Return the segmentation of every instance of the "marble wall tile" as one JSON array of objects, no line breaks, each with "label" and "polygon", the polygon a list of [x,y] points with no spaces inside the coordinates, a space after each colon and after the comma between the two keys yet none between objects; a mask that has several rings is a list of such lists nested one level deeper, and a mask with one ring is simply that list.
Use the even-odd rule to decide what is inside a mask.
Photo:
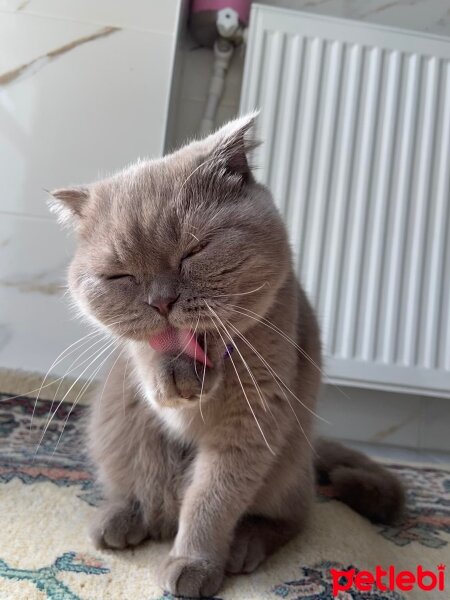
[{"label": "marble wall tile", "polygon": [[323,390],[318,413],[331,424],[319,423],[319,429],[323,435],[378,445],[388,445],[413,448],[422,454],[422,460],[427,460],[427,451],[439,451],[450,452],[450,402],[443,398],[433,398],[409,394],[399,394],[354,388],[338,388],[326,385]]},{"label": "marble wall tile", "polygon": [[343,0],[343,16],[354,19],[377,23],[389,26],[397,27],[443,35],[450,35],[450,5],[447,0],[366,0],[362,2],[358,0]]},{"label": "marble wall tile", "polygon": [[27,5],[29,0],[0,0],[0,11],[5,12],[16,12],[20,11]]},{"label": "marble wall tile", "polygon": [[340,439],[368,443],[377,446],[388,445],[411,448],[421,454],[422,460],[429,461],[429,451],[450,452],[450,403],[447,399],[426,397],[416,395],[382,392],[357,388],[336,388],[332,386],[325,386],[319,404],[319,414],[331,423],[319,423],[319,428],[322,434]]},{"label": "marble wall tile", "polygon": [[[43,65],[47,62],[41,59],[49,58],[48,53],[64,47],[69,43],[85,38],[99,31],[102,28],[94,24],[66,21],[61,22],[43,18],[39,16],[0,12],[0,83],[2,92],[6,85],[14,81],[15,72],[35,61],[40,60]],[[18,72],[16,76],[20,76],[22,72]]]},{"label": "marble wall tile", "polygon": [[422,409],[423,417],[421,423],[420,430],[419,447],[427,449],[430,448],[444,450],[450,453],[450,403],[448,399],[432,398],[423,398],[422,403]]},{"label": "marble wall tile", "polygon": [[362,452],[377,459],[399,462],[409,462],[450,465],[450,453],[445,451],[425,450],[416,450],[388,445],[379,445],[362,442],[356,442],[348,440],[343,440],[346,445]]},{"label": "marble wall tile", "polygon": [[450,35],[450,5],[448,0],[258,0],[258,4],[277,6],[327,16],[332,16],[360,20],[390,26],[445,35]]},{"label": "marble wall tile", "polygon": [[422,400],[420,396],[383,392],[372,390],[344,387],[325,386],[319,404],[319,414],[330,422],[330,424],[318,422],[319,428],[323,434],[328,436],[380,444],[388,444],[418,448],[420,428],[422,416]]},{"label": "marble wall tile", "polygon": [[[65,288],[65,271],[70,258],[73,243],[68,237],[67,231],[62,231],[55,221],[43,219],[19,217],[0,213],[0,367],[22,369],[45,373],[59,353],[66,347],[90,331],[87,326],[77,320],[73,311],[70,307],[68,297],[64,296]],[[65,362],[52,372],[62,375],[69,363]]]},{"label": "marble wall tile", "polygon": [[[129,30],[99,30],[97,26],[65,21],[48,21],[27,15],[20,15],[20,23],[15,31],[21,42],[0,37],[0,49],[5,43],[14,58],[8,62],[16,64],[28,59],[28,66],[8,77],[8,71],[0,71],[0,178],[3,192],[0,201],[0,210],[36,216],[48,216],[47,208],[42,200],[42,190],[75,183],[88,182],[122,167],[140,157],[162,155],[169,98],[174,42],[172,36],[156,33],[150,34]],[[41,29],[36,20],[45,24]]]},{"label": "marble wall tile", "polygon": [[175,34],[180,4],[179,0],[126,0],[97,0],[93,2],[89,0],[0,0],[0,11],[17,12],[61,19],[140,30]]},{"label": "marble wall tile", "polygon": [[[332,16],[343,16],[345,12],[346,0],[258,0],[258,4],[276,6],[293,10],[305,11],[317,14]],[[359,3],[364,4],[365,0]]]}]

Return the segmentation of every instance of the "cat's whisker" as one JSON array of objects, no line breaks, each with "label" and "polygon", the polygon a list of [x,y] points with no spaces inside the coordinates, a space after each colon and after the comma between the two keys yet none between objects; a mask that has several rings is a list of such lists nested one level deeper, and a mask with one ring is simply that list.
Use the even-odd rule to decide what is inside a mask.
[{"label": "cat's whisker", "polygon": [[[112,372],[119,359],[123,352],[124,352],[125,348],[122,348],[120,352],[114,361],[109,371],[104,383],[100,397],[99,401],[98,401],[100,406],[101,406],[103,397],[106,387],[107,383]],[[109,356],[117,349],[117,345],[113,350],[108,356],[109,359]]]},{"label": "cat's whisker", "polygon": [[[194,354],[194,369],[197,377],[199,378],[199,375],[197,369],[197,344],[195,345]],[[196,336],[200,318],[200,315],[198,315],[197,322],[194,331],[194,336]]]},{"label": "cat's whisker", "polygon": [[[332,424],[327,420],[315,412],[302,401],[286,384],[276,372],[264,358],[260,355],[261,360],[263,360],[265,364],[270,371],[277,379],[286,390],[309,412],[318,419],[324,422],[329,425]],[[234,326],[233,327],[237,332],[238,330]],[[255,349],[254,349],[255,353],[259,352]]]},{"label": "cat's whisker", "polygon": [[287,402],[308,444],[312,448],[313,453],[317,455],[317,453],[298,417],[289,399],[284,390],[277,379],[271,371],[268,364],[256,348],[249,341],[244,334],[241,333],[235,326],[230,323],[228,323],[230,327],[248,346],[257,356],[265,367],[267,371],[272,377],[280,390],[283,396]]},{"label": "cat's whisker", "polygon": [[[282,337],[302,354],[316,369],[324,378],[327,374],[321,368],[309,355],[306,351],[302,348],[284,332],[269,320],[246,308],[236,305],[229,305],[228,308],[237,312],[243,316],[245,316],[259,322],[280,335]],[[336,389],[345,397],[350,400],[350,397],[339,387],[334,384],[329,384]],[[235,309],[237,308],[242,311],[246,311],[246,314]]]},{"label": "cat's whisker", "polygon": [[[1,399],[0,401],[9,401],[29,395],[37,392],[42,389],[50,387],[63,380],[70,371],[64,375],[55,379],[48,383],[32,390],[13,396],[9,396],[5,399]],[[81,365],[77,365],[77,367],[79,366]],[[72,371],[74,370],[73,368]]]},{"label": "cat's whisker", "polygon": [[[232,364],[237,377],[241,388],[250,410],[260,432],[269,451],[275,456],[275,453],[268,442],[266,437],[257,418],[253,408],[250,402],[235,364],[230,353],[229,357]],[[227,350],[227,345],[217,325],[213,319],[212,321],[223,343],[225,350]],[[210,305],[205,301],[206,305],[211,312],[214,317],[216,312],[208,306]]]},{"label": "cat's whisker", "polygon": [[[236,341],[227,330],[226,335],[235,348],[238,353],[252,380],[254,386],[260,398],[263,409],[267,412],[269,412],[274,421],[277,427],[280,432],[279,424],[276,418],[271,409],[270,404],[264,397],[262,393],[259,385],[256,379],[247,362],[242,355],[240,351]],[[228,321],[227,326],[231,325]]]},{"label": "cat's whisker", "polygon": [[57,412],[64,401],[70,392],[79,380],[83,375],[97,359],[105,353],[112,345],[116,344],[116,340],[114,340],[101,350],[87,366],[72,384],[59,402],[56,408],[48,420],[44,429],[37,447],[35,453],[34,458],[36,457],[39,450],[40,446],[51,423]]},{"label": "cat's whisker", "polygon": [[[16,399],[22,396],[26,396],[33,393],[38,392],[33,408],[32,414],[31,416],[29,429],[31,430],[36,408],[42,389],[54,385],[58,382],[62,382],[68,373],[66,371],[65,375],[45,385],[45,383],[52,369],[63,360],[78,350],[85,345],[84,340],[91,337],[98,337],[102,332],[94,331],[87,334],[81,338],[69,345],[66,349],[61,352],[51,365],[43,379],[40,387],[22,394],[7,398],[10,400]],[[67,353],[73,346],[79,346],[76,347],[68,353]],[[60,384],[57,391],[59,390],[61,383]]]},{"label": "cat's whisker", "polygon": [[213,298],[225,297],[238,296],[248,295],[256,292],[260,290],[268,284],[267,280],[266,282],[254,289],[249,291],[239,293],[225,294],[210,296]]},{"label": "cat's whisker", "polygon": [[[62,384],[67,375],[71,373],[75,370],[84,365],[94,355],[92,354],[85,360],[77,364],[81,357],[98,344],[106,341],[108,343],[110,339],[107,332],[101,331],[96,334],[99,336],[103,335],[103,339],[97,340],[81,353],[77,357],[71,364],[62,377],[52,383],[60,382],[55,392],[49,412],[51,413],[53,406]],[[113,325],[124,322],[122,321],[124,320],[108,324]],[[95,352],[99,351],[97,349]]]},{"label": "cat's whisker", "polygon": [[[194,370],[197,377],[198,378],[200,378],[197,369],[197,345],[196,343],[194,350]],[[201,417],[204,423],[204,417],[202,411],[201,403],[202,387],[201,389],[201,390],[199,402],[199,408]],[[194,332],[194,335],[196,335],[197,330],[200,318],[199,314]],[[204,380],[205,379],[203,378],[202,385],[203,387]],[[205,375],[205,371],[204,370],[203,377],[206,376]],[[205,363],[204,368],[205,369],[206,368],[206,364]]]},{"label": "cat's whisker", "polygon": [[224,323],[216,313],[216,317],[219,322],[220,323],[225,334],[236,349],[236,350],[244,365],[248,373],[259,396],[262,405],[265,411],[267,411],[267,404],[262,394],[259,386],[247,362],[244,358],[235,340],[233,339]]},{"label": "cat's whisker", "polygon": [[89,355],[89,357],[82,362],[78,362],[85,353],[89,352],[93,348],[99,344],[106,344],[110,340],[104,339],[98,339],[86,349],[79,355],[75,359],[66,370],[60,381],[56,390],[54,393],[51,405],[49,409],[49,417],[52,412],[54,404],[59,393],[59,391],[64,381],[68,374],[79,368],[85,364],[98,352],[99,348],[96,349],[93,354]]},{"label": "cat's whisker", "polygon": [[[279,430],[279,425],[277,420],[273,414],[269,403],[266,401],[264,405],[263,404],[264,408],[268,410],[275,422]],[[273,376],[268,370],[265,366],[266,369],[275,381],[280,388],[280,389],[288,401],[289,404],[289,402],[284,391],[280,386],[280,385]],[[228,332],[228,336],[230,340],[236,348],[238,351],[236,340],[235,341],[232,337]],[[248,345],[249,345],[249,341],[244,338],[240,338]],[[230,322],[226,321],[227,326],[232,327],[235,329]],[[258,383],[258,387],[259,389],[259,385]]]},{"label": "cat's whisker", "polygon": [[122,395],[123,413],[124,419],[125,417],[125,384],[127,372],[129,364],[131,357],[129,354],[128,356],[124,370],[123,380],[122,385]]},{"label": "cat's whisker", "polygon": [[[29,426],[30,432],[31,430],[33,421],[38,401],[43,388],[46,387],[45,383],[50,373],[54,367],[58,364],[65,358],[70,355],[85,344],[84,343],[87,338],[96,337],[100,334],[94,331],[82,337],[68,346],[65,350],[63,350],[53,362],[47,371],[44,377],[40,386],[37,390],[33,390],[27,393],[38,392],[35,400]],[[75,347],[72,351],[68,352],[68,351],[75,346]],[[90,339],[85,343],[89,343]]]},{"label": "cat's whisker", "polygon": [[309,354],[282,330],[276,325],[268,319],[249,309],[238,305],[231,305],[230,306],[254,315],[258,321],[264,324],[278,333],[283,337],[309,360],[313,366],[317,368],[323,374],[324,374],[320,367],[309,355]]},{"label": "cat's whisker", "polygon": [[100,364],[100,365],[95,368],[92,374],[88,380],[84,383],[81,389],[77,395],[68,413],[64,422],[62,430],[59,436],[52,454],[54,456],[61,440],[67,424],[72,413],[74,409],[92,383],[98,373],[103,366],[112,354],[116,349],[115,347]]},{"label": "cat's whisker", "polygon": [[[202,398],[205,380],[206,370],[206,363],[204,363],[203,366],[203,371],[201,389],[200,391],[199,406],[200,413],[203,423],[205,423],[204,414],[203,416],[202,407]],[[204,351],[205,355],[207,356],[207,337],[205,334],[204,341],[205,346]]]},{"label": "cat's whisker", "polygon": [[[56,400],[58,390],[56,391],[51,404],[51,409],[48,414],[46,426],[47,428],[57,412],[62,403],[63,403],[73,387],[78,383],[82,376],[95,362],[103,353],[115,343],[113,340],[99,340],[103,344],[92,353],[83,361],[77,365],[73,370],[87,364],[86,368],[79,375],[75,380],[59,402],[54,412],[52,410]],[[86,382],[84,382],[81,388],[82,391],[84,387]],[[92,345],[89,349],[92,349]]]}]

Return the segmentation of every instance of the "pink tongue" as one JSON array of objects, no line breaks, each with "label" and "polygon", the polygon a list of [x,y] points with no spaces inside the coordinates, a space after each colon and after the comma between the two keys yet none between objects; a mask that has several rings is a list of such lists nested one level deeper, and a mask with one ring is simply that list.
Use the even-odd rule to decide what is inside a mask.
[{"label": "pink tongue", "polygon": [[150,346],[155,350],[162,353],[183,353],[197,361],[209,367],[213,366],[211,362],[199,344],[193,332],[189,330],[181,330],[170,327],[163,331],[150,337],[149,342]]}]

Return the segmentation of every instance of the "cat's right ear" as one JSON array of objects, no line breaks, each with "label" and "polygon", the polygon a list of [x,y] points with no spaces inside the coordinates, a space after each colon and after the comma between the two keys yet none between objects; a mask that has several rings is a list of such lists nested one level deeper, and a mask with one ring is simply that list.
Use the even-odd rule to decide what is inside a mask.
[{"label": "cat's right ear", "polygon": [[90,196],[88,188],[82,187],[76,187],[74,188],[62,188],[49,192],[50,196],[48,203],[50,210],[56,214],[59,222],[65,225],[70,224],[76,225],[83,214],[84,207]]}]

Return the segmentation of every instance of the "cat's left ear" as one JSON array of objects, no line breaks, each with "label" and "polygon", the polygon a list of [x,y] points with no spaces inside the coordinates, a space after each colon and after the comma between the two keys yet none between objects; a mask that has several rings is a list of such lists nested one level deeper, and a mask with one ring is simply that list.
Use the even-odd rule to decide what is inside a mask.
[{"label": "cat's left ear", "polygon": [[74,188],[65,188],[59,189],[49,192],[51,197],[48,203],[50,210],[55,213],[62,224],[70,223],[76,225],[77,221],[82,217],[84,209],[90,194],[88,188],[84,187],[76,187]]},{"label": "cat's left ear", "polygon": [[242,178],[244,182],[253,182],[253,177],[249,160],[249,156],[252,150],[260,144],[255,138],[254,132],[256,119],[259,113],[255,111],[227,123],[215,133],[211,135],[208,141],[212,141],[214,149],[213,153],[219,164],[222,164],[230,174],[238,175]]}]

